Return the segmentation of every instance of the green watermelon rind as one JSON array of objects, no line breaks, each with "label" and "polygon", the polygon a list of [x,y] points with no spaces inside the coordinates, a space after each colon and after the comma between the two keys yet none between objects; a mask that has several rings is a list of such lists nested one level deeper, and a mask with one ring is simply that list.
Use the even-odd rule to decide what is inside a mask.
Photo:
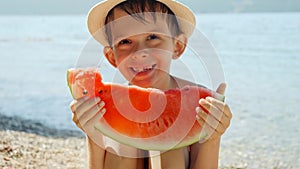
[{"label": "green watermelon rind", "polygon": [[67,72],[67,76],[66,74],[67,78],[67,84],[69,88],[71,94],[74,99],[75,97],[72,90],[72,86],[69,81],[69,78],[70,72],[74,70],[73,67],[72,69],[68,69]]},{"label": "green watermelon rind", "polygon": [[225,101],[225,96],[221,94],[217,93],[213,93],[215,94],[214,97],[214,98],[223,102]]},{"label": "green watermelon rind", "polygon": [[71,83],[69,81],[69,77],[71,72],[75,70],[75,68],[71,68],[67,70],[67,84],[69,88],[71,94],[74,100],[75,98],[76,100],[76,95],[73,91],[73,87]]},{"label": "green watermelon rind", "polygon": [[188,146],[201,141],[205,139],[207,135],[200,135],[200,133],[190,139],[183,138],[184,141],[167,142],[159,141],[159,144],[147,144],[146,139],[144,139],[144,141],[137,142],[136,140],[140,140],[144,138],[134,138],[118,133],[115,131],[110,127],[108,127],[108,124],[102,125],[104,124],[98,123],[95,125],[95,129],[99,131],[104,135],[115,140],[125,145],[133,147],[144,150],[164,151],[166,151],[180,148]]}]

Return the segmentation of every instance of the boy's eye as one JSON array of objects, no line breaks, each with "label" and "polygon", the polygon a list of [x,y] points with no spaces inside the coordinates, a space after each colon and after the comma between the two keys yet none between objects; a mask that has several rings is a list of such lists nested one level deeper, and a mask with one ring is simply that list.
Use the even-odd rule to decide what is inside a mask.
[{"label": "boy's eye", "polygon": [[117,44],[121,45],[130,44],[131,42],[131,41],[127,39],[124,39],[122,40]]},{"label": "boy's eye", "polygon": [[148,40],[160,39],[159,38],[157,35],[153,34],[152,34],[147,37],[147,41]]}]

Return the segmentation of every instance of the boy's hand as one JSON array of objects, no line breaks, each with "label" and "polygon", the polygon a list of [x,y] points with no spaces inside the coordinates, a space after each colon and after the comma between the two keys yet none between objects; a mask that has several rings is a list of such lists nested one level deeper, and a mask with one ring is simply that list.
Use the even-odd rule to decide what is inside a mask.
[{"label": "boy's hand", "polygon": [[73,115],[72,119],[79,128],[85,132],[94,130],[94,126],[97,121],[102,117],[106,110],[104,107],[105,103],[98,97],[92,98],[92,99],[84,97],[84,98],[79,99],[77,100],[73,100],[70,105],[70,107],[73,113]]},{"label": "boy's hand", "polygon": [[[207,135],[210,136],[209,139],[213,139],[221,137],[221,136],[226,130],[229,127],[232,116],[231,110],[227,104],[223,102],[211,97],[207,97],[207,98],[199,100],[199,107],[196,108],[196,114],[197,112],[196,118],[199,123],[203,128],[201,132],[203,132]],[[224,95],[225,91],[226,85],[225,83],[221,83],[216,92]]]}]

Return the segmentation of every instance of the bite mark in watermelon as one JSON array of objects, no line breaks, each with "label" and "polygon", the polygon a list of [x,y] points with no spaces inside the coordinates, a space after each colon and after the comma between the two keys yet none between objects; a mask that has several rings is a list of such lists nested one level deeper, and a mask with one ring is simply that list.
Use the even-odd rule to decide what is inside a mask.
[{"label": "bite mark in watermelon", "polygon": [[164,91],[152,88],[143,88],[136,86],[128,86],[111,83],[104,83],[98,70],[94,69],[69,69],[67,75],[68,85],[74,99],[78,99],[85,96],[92,97],[100,97],[105,103],[106,112],[95,126],[97,130],[101,131],[105,135],[121,143],[145,150],[158,150],[160,151],[179,148],[192,144],[203,139],[200,133],[202,128],[195,118],[196,114],[195,109],[199,104],[199,99],[211,96],[220,100],[224,101],[224,96],[217,93],[206,88],[198,86],[185,86],[180,89],[172,89]]}]

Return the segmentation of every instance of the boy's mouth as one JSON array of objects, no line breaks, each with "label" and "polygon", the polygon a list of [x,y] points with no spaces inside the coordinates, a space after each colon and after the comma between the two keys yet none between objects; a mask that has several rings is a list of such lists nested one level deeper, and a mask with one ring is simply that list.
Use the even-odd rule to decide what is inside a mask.
[{"label": "boy's mouth", "polygon": [[135,73],[140,73],[147,72],[153,70],[156,66],[156,64],[152,64],[154,65],[150,65],[142,67],[130,67],[131,70]]}]

